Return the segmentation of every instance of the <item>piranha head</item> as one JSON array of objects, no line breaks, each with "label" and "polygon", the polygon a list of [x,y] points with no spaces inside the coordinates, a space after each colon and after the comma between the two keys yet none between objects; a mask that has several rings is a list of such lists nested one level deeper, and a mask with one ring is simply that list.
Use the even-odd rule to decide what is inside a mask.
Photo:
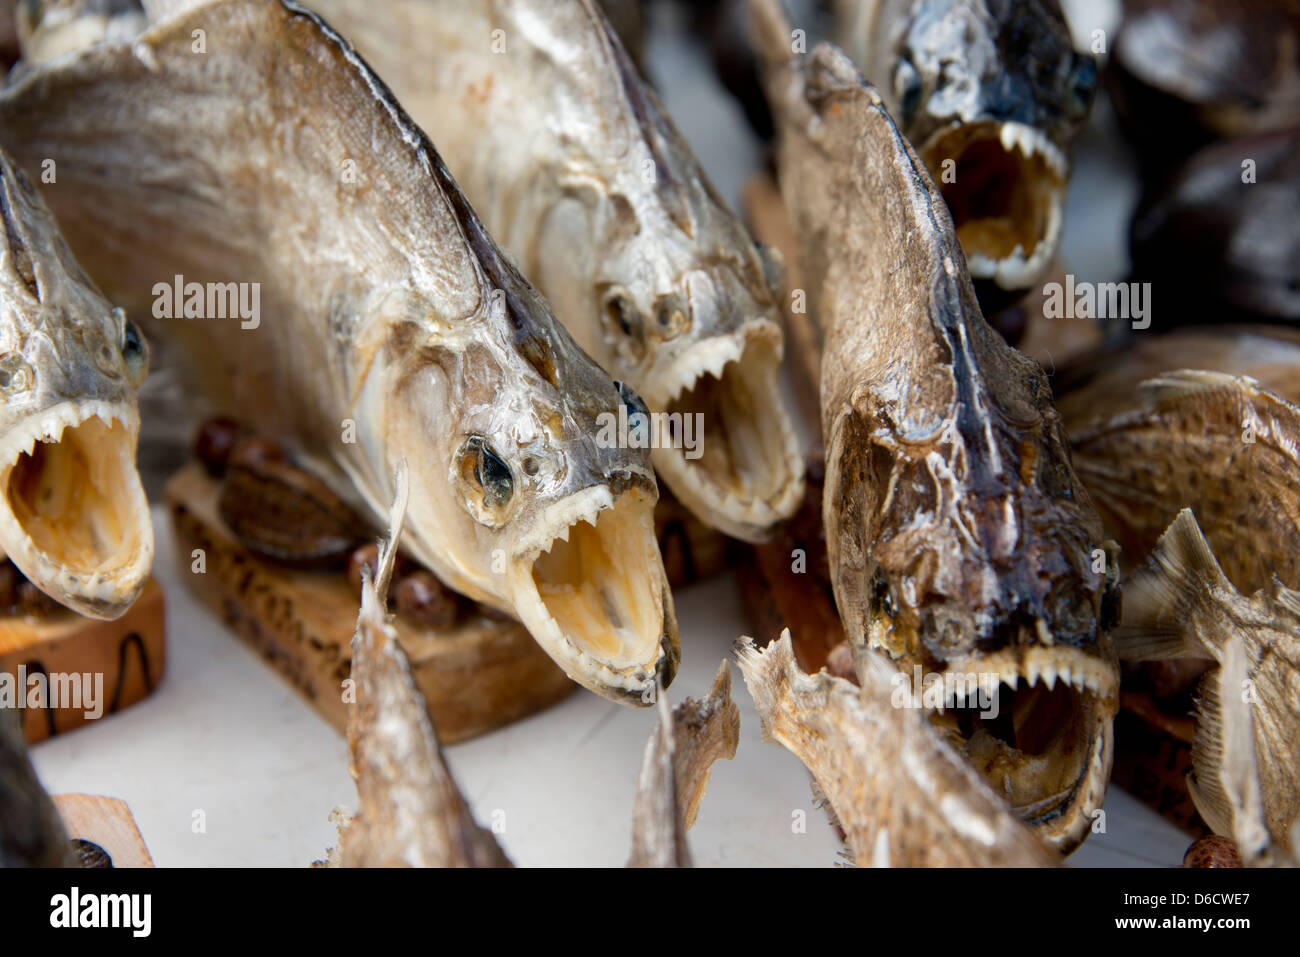
[{"label": "piranha head", "polygon": [[[849,632],[891,655],[913,691],[942,709],[934,720],[998,792],[1047,841],[1066,854],[1082,842],[1104,797],[1111,760],[1111,723],[1118,706],[1118,671],[1108,631],[1118,620],[1117,549],[1101,540],[1101,526],[1070,464],[1062,430],[1040,369],[1015,352],[1010,377],[1019,377],[1032,401],[1018,400],[1008,381],[987,383],[993,395],[955,405],[951,421],[910,421],[910,441],[881,444],[880,433],[866,435],[861,418],[846,417],[827,449],[841,459],[840,476],[881,475],[884,481],[827,489],[826,517],[848,524],[845,515],[876,514],[879,522],[838,545],[836,595]],[[888,488],[886,500],[876,500],[872,488]],[[926,693],[926,685],[944,689],[942,698]]]},{"label": "piranha head", "polygon": [[[545,290],[560,316],[595,317],[570,326],[594,330],[582,343],[615,377],[630,384],[644,398],[656,427],[652,458],[656,471],[680,501],[707,524],[746,541],[764,541],[777,523],[791,516],[804,497],[803,456],[778,379],[783,346],[778,320],[784,269],[776,251],[758,247],[715,192],[693,155],[617,43],[611,40],[614,65],[634,123],[618,148],[631,156],[612,183],[583,190],[581,220],[565,222],[569,209],[558,207],[540,255],[538,275],[563,271],[574,254],[565,237],[576,233],[596,237],[593,283],[579,290]],[[655,176],[641,174],[652,163]]]},{"label": "piranha head", "polygon": [[455,349],[398,341],[388,361],[396,363],[387,456],[393,462],[405,457],[412,477],[406,541],[452,588],[514,614],[570,678],[613,701],[642,706],[654,703],[656,677],[667,687],[680,659],[675,613],[654,530],[653,511],[658,493],[647,451],[621,442],[618,423],[646,411],[634,391],[611,381],[554,320],[542,298],[487,246],[478,244],[479,259],[490,273],[478,314],[467,320],[492,330]]},{"label": "piranha head", "polygon": [[1094,60],[1075,52],[1057,0],[990,0],[986,3],[913,4],[914,15],[897,41],[891,74],[878,80],[899,126],[916,148],[948,205],[971,273],[984,295],[994,287],[1006,293],[1026,290],[1043,274],[1059,246],[1069,168],[1068,149],[1090,109],[1098,79]]},{"label": "piranha head", "polygon": [[133,393],[148,369],[148,349],[138,329],[100,295],[76,263],[56,229],[54,221],[25,176],[0,155],[0,451],[0,548],[35,586],[68,607],[91,618],[116,618],[132,604],[147,580],[152,561],[153,537],[148,507],[134,461],[140,423]]},{"label": "piranha head", "polygon": [[598,301],[612,368],[641,391],[658,432],[651,456],[657,473],[681,502],[715,528],[746,541],[762,541],[777,523],[790,516],[804,495],[803,461],[798,440],[779,387],[782,335],[773,317],[774,300],[763,280],[763,258],[776,253],[755,253],[751,242],[740,245],[752,261],[687,269],[669,281],[625,284],[602,282]]}]

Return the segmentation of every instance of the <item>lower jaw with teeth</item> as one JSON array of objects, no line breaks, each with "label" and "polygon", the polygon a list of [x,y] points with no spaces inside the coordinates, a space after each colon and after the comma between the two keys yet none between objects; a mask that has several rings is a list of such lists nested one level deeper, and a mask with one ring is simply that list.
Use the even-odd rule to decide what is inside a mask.
[{"label": "lower jaw with teeth", "polygon": [[0,548],[33,584],[60,603],[85,616],[106,619],[117,618],[130,607],[146,583],[152,560],[153,540],[148,507],[134,462],[138,424],[135,414],[104,402],[61,405],[8,432],[0,444]]},{"label": "lower jaw with teeth", "polygon": [[935,136],[923,152],[924,159],[949,208],[972,278],[989,282],[1006,291],[1024,292],[1038,281],[1050,265],[1060,243],[1067,170],[1065,156],[1042,133],[1021,123],[987,123],[963,124]]},{"label": "lower jaw with teeth", "polygon": [[803,463],[799,442],[779,392],[777,349],[763,339],[749,343],[740,357],[698,375],[667,403],[667,439],[653,449],[652,456],[656,472],[677,498],[704,522],[738,539],[757,543],[767,539],[776,524],[792,515],[802,500],[804,491]]},{"label": "lower jaw with teeth", "polygon": [[1118,675],[1115,665],[1104,658],[1067,647],[1031,647],[948,663],[944,671],[936,673],[946,696],[943,707],[933,712],[931,719],[1021,818],[1034,827],[1041,838],[1065,855],[1073,851],[1088,835],[1104,799],[1112,755],[1112,722],[1118,706]]},{"label": "lower jaw with teeth", "polygon": [[515,607],[533,636],[573,680],[611,700],[634,706],[647,706],[655,702],[656,679],[666,688],[675,674],[680,652],[673,605],[654,532],[652,498],[636,492],[626,492],[610,506],[584,509],[541,553],[519,562],[514,577]]}]

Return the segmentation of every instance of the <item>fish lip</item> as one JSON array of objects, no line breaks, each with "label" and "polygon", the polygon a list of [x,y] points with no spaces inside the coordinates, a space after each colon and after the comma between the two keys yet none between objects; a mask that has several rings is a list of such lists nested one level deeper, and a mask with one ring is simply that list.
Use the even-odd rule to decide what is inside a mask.
[{"label": "fish lip", "polygon": [[[83,616],[110,620],[121,616],[133,603],[146,584],[151,569],[154,544],[149,507],[134,460],[139,430],[139,414],[133,406],[115,400],[66,400],[30,417],[0,437],[0,540],[4,552],[31,582],[51,597]],[[73,433],[97,420],[109,430],[119,428],[123,430],[107,449],[97,449],[99,459],[115,453],[121,501],[113,502],[114,511],[127,518],[118,548],[130,548],[113,566],[88,572],[68,567],[35,542],[12,507],[8,490],[12,473],[24,454],[30,454],[38,442],[60,445]],[[104,462],[105,469],[115,463]]]},{"label": "fish lip", "polygon": [[[1117,662],[1106,639],[1102,645],[1086,649],[1058,645],[1005,648],[987,654],[974,653],[947,660],[943,672],[990,674],[999,676],[999,685],[1018,687],[1047,684],[1049,671],[1051,676],[1050,688],[1058,686],[1064,670],[1076,701],[1086,747],[1080,752],[1079,774],[1055,792],[1032,804],[1012,807],[1046,842],[1065,855],[1078,848],[1091,830],[1096,812],[1104,801],[1113,755],[1113,719],[1118,710],[1119,679]],[[1004,793],[997,780],[988,779],[998,793]],[[1030,770],[1029,758],[1017,766]],[[949,700],[944,703],[949,706],[957,702]]]},{"label": "fish lip", "polygon": [[954,121],[933,132],[918,151],[935,181],[936,187],[947,196],[950,184],[943,183],[941,165],[948,158],[958,159],[975,143],[997,141],[1005,154],[1016,157],[1023,173],[1028,169],[1037,169],[1046,180],[1041,188],[1046,200],[1043,211],[1046,221],[1033,249],[1026,254],[1023,244],[1019,244],[1009,253],[999,256],[978,250],[967,250],[968,269],[973,278],[990,280],[1004,290],[1022,290],[1028,288],[1046,271],[1059,247],[1063,230],[1063,216],[1069,164],[1066,154],[1039,129],[1020,122],[984,119],[968,122]]},{"label": "fish lip", "polygon": [[[766,492],[739,493],[722,486],[699,465],[702,459],[687,459],[685,448],[657,447],[650,452],[656,471],[680,501],[708,524],[746,542],[766,541],[775,525],[794,514],[805,497],[805,466],[800,441],[781,393],[779,379],[782,339],[779,327],[769,319],[755,319],[732,333],[700,341],[675,357],[669,366],[649,378],[660,386],[648,399],[657,411],[679,411],[689,414],[689,410],[673,408],[688,392],[708,378],[742,377],[749,394],[772,399],[764,403],[766,412],[756,424],[776,439],[768,448],[771,486]],[[701,435],[700,454],[708,454]]]},{"label": "fish lip", "polygon": [[[653,517],[654,494],[644,485],[634,483],[616,496],[607,485],[597,485],[575,492],[547,507],[538,525],[546,531],[532,535],[513,551],[508,582],[514,610],[539,644],[571,679],[603,697],[630,706],[647,706],[655,702],[656,686],[667,687],[675,675],[680,653],[675,613],[654,530]],[[643,626],[634,637],[641,647],[618,650],[631,660],[619,661],[580,645],[557,620],[539,588],[537,563],[561,541],[567,545],[575,529],[585,524],[594,531],[578,531],[604,546],[610,544],[609,533],[642,545],[641,569],[649,584],[648,591],[637,593],[641,623],[656,622],[653,636]],[[632,554],[619,567],[638,563]],[[615,517],[616,532],[606,522]]]}]

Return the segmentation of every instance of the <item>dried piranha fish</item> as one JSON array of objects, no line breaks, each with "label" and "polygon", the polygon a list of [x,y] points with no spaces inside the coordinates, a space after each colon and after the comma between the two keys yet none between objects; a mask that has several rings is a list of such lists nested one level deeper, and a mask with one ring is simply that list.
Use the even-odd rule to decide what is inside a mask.
[{"label": "dried piranha fish", "polygon": [[731,681],[728,663],[724,659],[704,700],[687,699],[669,712],[665,695],[658,696],[659,721],[645,748],[634,807],[632,847],[628,867],[675,867],[692,866],[685,834],[694,823],[711,774],[712,763],[721,758],[734,759],[739,740],[739,711],[730,696]]},{"label": "dried piranha fish", "polygon": [[77,263],[33,185],[6,154],[0,153],[0,558],[7,556],[33,584],[55,600],[88,617],[117,618],[133,603],[147,581],[153,553],[153,528],[134,459],[139,428],[135,391],[148,370],[148,348],[135,325],[101,295]]},{"label": "dried piranha fish", "polygon": [[777,377],[782,350],[777,261],[765,256],[711,187],[701,167],[625,54],[594,0],[482,0],[380,0],[343,0],[318,0],[312,5],[370,61],[417,123],[435,134],[439,150],[488,228],[542,292],[578,342],[617,378],[632,385],[664,428],[651,453],[656,472],[678,499],[708,524],[742,539],[759,540],[796,509],[802,497],[802,456]]},{"label": "dried piranha fish", "polygon": [[1256,321],[1300,324],[1300,129],[1236,138],[1204,148],[1187,159],[1160,187],[1144,197],[1129,229],[1133,279],[1160,290],[1160,308],[1152,311],[1152,325],[1158,329],[1178,325]]},{"label": "dried piranha fish", "polygon": [[1300,587],[1300,408],[1265,389],[1249,377],[1209,371],[1177,370],[1145,381],[1126,393],[1131,399],[1126,409],[1092,421],[1087,416],[1087,397],[1066,400],[1083,421],[1069,423],[1074,465],[1096,502],[1111,532],[1135,563],[1147,555],[1181,508],[1192,507],[1229,580],[1246,593],[1266,586],[1275,575],[1289,586]]},{"label": "dried piranha fish", "polygon": [[740,667],[760,717],[763,739],[777,741],[803,761],[832,807],[857,865],[882,867],[947,866],[1054,866],[1060,860],[1014,815],[1006,804],[927,720],[920,705],[895,706],[897,672],[882,654],[865,649],[856,662],[861,688],[823,671],[809,676],[795,664],[788,628],[780,638],[759,651],[747,637],[736,644]]},{"label": "dried piranha fish", "polygon": [[401,465],[387,539],[381,550],[375,580],[365,571],[361,607],[352,643],[352,675],[355,696],[348,722],[350,770],[357,786],[360,808],[341,831],[340,844],[331,862],[344,867],[484,867],[511,866],[491,831],[478,826],[444,760],[431,713],[410,672],[409,662],[387,617],[387,594],[407,502],[408,481]]},{"label": "dried piranha fish", "polygon": [[1134,142],[1139,160],[1157,174],[1212,140],[1290,128],[1300,123],[1300,6],[1292,0],[1123,0],[1123,19],[1113,47],[1107,72],[1109,93],[1124,131]]},{"label": "dried piranha fish", "polygon": [[41,785],[27,754],[23,736],[21,711],[10,708],[0,708],[0,868],[19,867],[76,867],[77,862],[72,852],[72,846],[57,809]]},{"label": "dried piranha fish", "polygon": [[1204,820],[1216,833],[1234,839],[1246,863],[1296,863],[1300,856],[1300,752],[1295,733],[1300,724],[1300,593],[1274,580],[1249,596],[1242,595],[1223,573],[1190,510],[1182,510],[1159,541],[1149,560],[1126,581],[1124,620],[1114,636],[1122,659],[1133,660],[1199,657],[1217,662],[1200,681],[1189,791]]},{"label": "dried piranha fish", "polygon": [[1070,850],[1083,839],[1105,791],[1111,757],[1111,722],[1117,707],[1117,666],[1106,630],[1117,612],[1117,568],[1111,559],[1096,573],[1092,556],[1101,546],[1101,521],[1071,466],[1065,436],[1041,367],[1006,345],[981,317],[948,211],[878,95],[841,52],[822,44],[803,61],[790,55],[789,30],[774,0],[752,6],[779,135],[782,192],[801,237],[811,308],[824,329],[821,393],[827,468],[823,507],[832,582],[849,641],[882,648],[907,672],[996,674],[1003,683],[1004,718],[996,724],[969,717],[958,694],[948,701],[953,735],[1000,792],[1057,847]]},{"label": "dried piranha fish", "polygon": [[[125,45],[98,44],[35,68],[0,94],[0,134],[32,167],[49,157],[58,163],[57,214],[91,274],[185,348],[216,409],[284,441],[376,522],[385,515],[396,461],[410,461],[413,480],[404,547],[453,589],[518,616],[548,654],[576,681],[623,704],[647,704],[656,678],[670,682],[679,653],[673,606],[654,535],[652,510],[657,491],[647,453],[597,442],[601,418],[642,406],[630,389],[617,388],[561,327],[540,296],[499,252],[429,142],[350,46],[309,10],[274,0],[224,0],[182,12]],[[192,52],[193,30],[224,39],[199,57]]]},{"label": "dried piranha fish", "polygon": [[1059,247],[1069,166],[1068,153],[1091,108],[1097,82],[1095,61],[1075,51],[1058,0],[837,0],[838,41],[880,91],[899,126],[926,165],[949,206],[972,276],[981,286],[981,298],[991,307],[1041,280]]}]

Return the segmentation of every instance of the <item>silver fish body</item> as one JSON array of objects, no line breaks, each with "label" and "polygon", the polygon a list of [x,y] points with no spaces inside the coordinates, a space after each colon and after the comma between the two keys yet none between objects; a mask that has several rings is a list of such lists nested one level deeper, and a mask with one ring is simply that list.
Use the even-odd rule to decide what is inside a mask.
[{"label": "silver fish body", "polygon": [[[196,382],[221,409],[288,443],[381,525],[391,498],[395,464],[408,461],[413,479],[403,545],[451,587],[514,614],[575,681],[624,703],[647,704],[656,678],[670,680],[678,657],[675,617],[651,523],[657,491],[647,452],[598,444],[599,418],[640,402],[613,383],[560,326],[541,297],[500,253],[431,145],[361,58],[310,10],[274,0],[228,0],[181,11],[127,44],[99,43],[30,70],[0,96],[0,135],[31,167],[55,157],[60,179],[49,197],[90,274],[189,354]],[[195,53],[195,36],[206,37],[206,53]]]},{"label": "silver fish body", "polygon": [[0,151],[0,490],[0,555],[7,556],[41,591],[83,615],[114,619],[129,607],[147,582],[153,555],[152,524],[134,459],[139,428],[135,389],[148,370],[148,348],[135,326],[99,292],[77,263],[32,183],[7,155]]},{"label": "silver fish body", "polygon": [[311,4],[371,62],[418,124],[427,130],[488,228],[546,297],[571,333],[615,378],[631,384],[654,414],[677,416],[651,454],[659,478],[703,521],[741,539],[758,540],[795,510],[803,495],[803,465],[790,414],[780,392],[779,270],[724,204],[592,0],[482,0],[318,0]]},{"label": "silver fish body", "polygon": [[1026,290],[1041,278],[1060,245],[1070,148],[1090,110],[1097,83],[1096,62],[1075,51],[1058,0],[838,0],[836,39],[880,92],[947,200],[974,279],[1010,292]]}]

